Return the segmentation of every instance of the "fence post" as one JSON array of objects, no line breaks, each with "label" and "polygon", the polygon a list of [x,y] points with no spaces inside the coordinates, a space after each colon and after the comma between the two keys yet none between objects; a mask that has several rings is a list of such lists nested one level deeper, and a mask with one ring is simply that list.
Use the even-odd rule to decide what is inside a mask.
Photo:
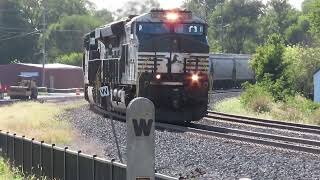
[{"label": "fence post", "polygon": [[80,149],[77,153],[77,180],[81,179],[80,178],[80,171],[79,160],[79,156],[81,152]]},{"label": "fence post", "polygon": [[54,179],[54,150],[55,144],[52,144],[51,149],[51,179]]},{"label": "fence post", "polygon": [[13,147],[12,145],[13,149],[12,150],[13,160],[14,161],[12,161],[14,165],[15,163],[15,145],[16,133],[14,133],[13,136]]},{"label": "fence post", "polygon": [[8,140],[9,132],[7,130],[6,135],[6,155],[8,158]]},{"label": "fence post", "polygon": [[40,175],[42,178],[43,174],[43,161],[42,163],[43,156],[42,158],[43,155],[42,148],[44,141],[41,141],[40,144]]},{"label": "fence post", "polygon": [[22,157],[22,173],[24,173],[24,168],[25,170],[24,165],[25,160],[24,157],[24,147],[25,135],[23,135],[22,138],[22,151],[21,149],[22,155],[21,153]]},{"label": "fence post", "polygon": [[115,162],[115,159],[111,159],[111,173],[110,177],[111,175],[110,179],[113,180],[114,178],[114,167],[113,163]]},{"label": "fence post", "polygon": [[96,170],[95,163],[95,157],[97,157],[97,155],[93,155],[92,158],[92,168],[93,178],[91,179],[95,180],[95,168]]},{"label": "fence post", "polygon": [[33,144],[34,138],[31,139],[31,144],[30,149],[31,147],[30,161],[31,165],[30,169],[30,173],[32,174],[33,168]]},{"label": "fence post", "polygon": [[64,180],[67,180],[66,176],[67,178],[67,172],[66,168],[67,164],[67,159],[66,152],[68,148],[69,147],[65,147],[64,150]]},{"label": "fence post", "polygon": [[[4,148],[3,150],[3,139],[1,137],[1,155],[3,156],[4,153],[3,152]],[[2,134],[2,130],[0,130],[0,134]]]}]

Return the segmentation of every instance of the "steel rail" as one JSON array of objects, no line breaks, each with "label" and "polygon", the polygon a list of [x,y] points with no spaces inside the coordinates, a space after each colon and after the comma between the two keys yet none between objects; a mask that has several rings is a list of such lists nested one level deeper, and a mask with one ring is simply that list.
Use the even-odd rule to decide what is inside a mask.
[{"label": "steel rail", "polygon": [[[230,131],[228,132],[219,131],[217,127],[213,127],[211,126],[208,131],[207,127],[203,127],[204,125],[190,124],[190,126],[180,126],[169,124],[157,123],[156,126],[159,129],[169,129],[180,132],[190,132],[205,135],[228,139],[235,140],[243,142],[258,144],[263,145],[275,147],[297,151],[315,154],[320,154],[320,148],[317,148],[320,142],[310,142],[309,140],[308,144],[317,144],[316,147],[312,147],[297,145],[298,144],[291,144],[286,141],[281,142],[275,141],[274,140],[274,139],[258,139],[262,136],[267,137],[275,137],[275,135],[266,134],[258,133],[252,133],[254,132],[249,133],[248,132],[246,136],[242,136],[245,134],[237,134],[236,132],[240,133],[238,130],[223,128],[226,131]],[[291,143],[295,142],[293,141],[301,142],[302,139],[285,137],[281,136],[279,136],[275,138],[277,139],[288,140],[290,139]],[[212,129],[217,128],[218,132]]]},{"label": "steel rail", "polygon": [[294,143],[305,144],[305,145],[316,146],[320,147],[320,141],[304,139],[302,138],[297,138],[279,135],[269,134],[265,133],[248,131],[235,129],[230,128],[226,128],[214,126],[205,125],[201,124],[191,124],[190,128],[191,127],[208,130],[211,130],[224,133],[229,133],[238,134],[246,136],[251,136],[260,138],[264,138],[282,141]]},{"label": "steel rail", "polygon": [[[236,129],[224,128],[219,127],[200,124],[189,123],[184,126],[170,124],[162,123],[157,122],[155,126],[160,130],[168,130],[180,132],[188,132],[211,136],[228,139],[257,144],[280,148],[287,149],[315,154],[320,154],[320,141],[316,141],[299,138],[295,138],[283,136],[268,134],[264,133],[250,132]],[[125,121],[125,116],[115,113],[109,112],[95,105],[91,105],[91,108],[97,113],[101,114],[105,116],[109,116],[117,118],[122,121]]]},{"label": "steel rail", "polygon": [[318,134],[320,135],[320,126],[307,125],[305,124],[293,123],[282,121],[273,120],[256,118],[252,117],[242,116],[217,112],[212,111],[208,110],[208,113],[206,117],[210,119],[211,120],[216,119],[225,121],[232,122],[247,124],[265,127],[275,128],[280,129],[284,129],[293,131],[297,131],[305,133],[309,133]]},{"label": "steel rail", "polygon": [[215,90],[209,91],[209,94],[220,94],[235,93],[239,93],[243,91],[242,89],[233,89],[231,90]]}]

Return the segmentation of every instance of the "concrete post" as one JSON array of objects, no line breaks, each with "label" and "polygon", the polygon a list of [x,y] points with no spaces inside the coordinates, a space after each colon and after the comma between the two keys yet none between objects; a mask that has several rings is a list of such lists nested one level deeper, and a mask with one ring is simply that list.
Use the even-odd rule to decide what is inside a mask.
[{"label": "concrete post", "polygon": [[155,162],[154,158],[155,154],[154,145],[155,116],[154,104],[151,101],[145,98],[140,97],[132,100],[129,104],[126,112],[127,132],[127,180],[155,180]]}]

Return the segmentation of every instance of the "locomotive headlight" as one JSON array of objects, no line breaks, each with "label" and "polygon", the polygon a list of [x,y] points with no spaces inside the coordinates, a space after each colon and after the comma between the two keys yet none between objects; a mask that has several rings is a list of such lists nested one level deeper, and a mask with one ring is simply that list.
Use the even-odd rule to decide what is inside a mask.
[{"label": "locomotive headlight", "polygon": [[179,17],[180,16],[176,13],[172,12],[169,12],[164,16],[168,19],[166,20],[172,21],[176,21]]},{"label": "locomotive headlight", "polygon": [[157,78],[159,80],[161,77],[160,73],[159,75],[158,73],[156,76],[156,80]]},{"label": "locomotive headlight", "polygon": [[198,74],[193,74],[191,78],[193,80],[191,81],[196,81],[196,83],[199,79],[199,78]]}]

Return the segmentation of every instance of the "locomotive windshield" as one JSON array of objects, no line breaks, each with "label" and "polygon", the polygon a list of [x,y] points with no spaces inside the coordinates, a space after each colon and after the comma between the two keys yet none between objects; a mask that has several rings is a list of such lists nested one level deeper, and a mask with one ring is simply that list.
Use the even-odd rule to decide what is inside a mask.
[{"label": "locomotive windshield", "polygon": [[136,24],[136,33],[139,40],[139,51],[148,52],[183,52],[189,53],[196,52],[200,53],[202,52],[206,53],[208,50],[208,45],[205,30],[204,24],[188,23],[173,24],[161,23],[156,23],[142,22]]},{"label": "locomotive windshield", "polygon": [[[170,33],[170,26],[169,24],[161,23],[139,23],[137,27],[137,33],[140,34],[161,34]],[[202,24],[175,24],[173,27],[174,34],[175,33],[179,34],[198,35],[203,35],[204,33],[204,28]]]}]

